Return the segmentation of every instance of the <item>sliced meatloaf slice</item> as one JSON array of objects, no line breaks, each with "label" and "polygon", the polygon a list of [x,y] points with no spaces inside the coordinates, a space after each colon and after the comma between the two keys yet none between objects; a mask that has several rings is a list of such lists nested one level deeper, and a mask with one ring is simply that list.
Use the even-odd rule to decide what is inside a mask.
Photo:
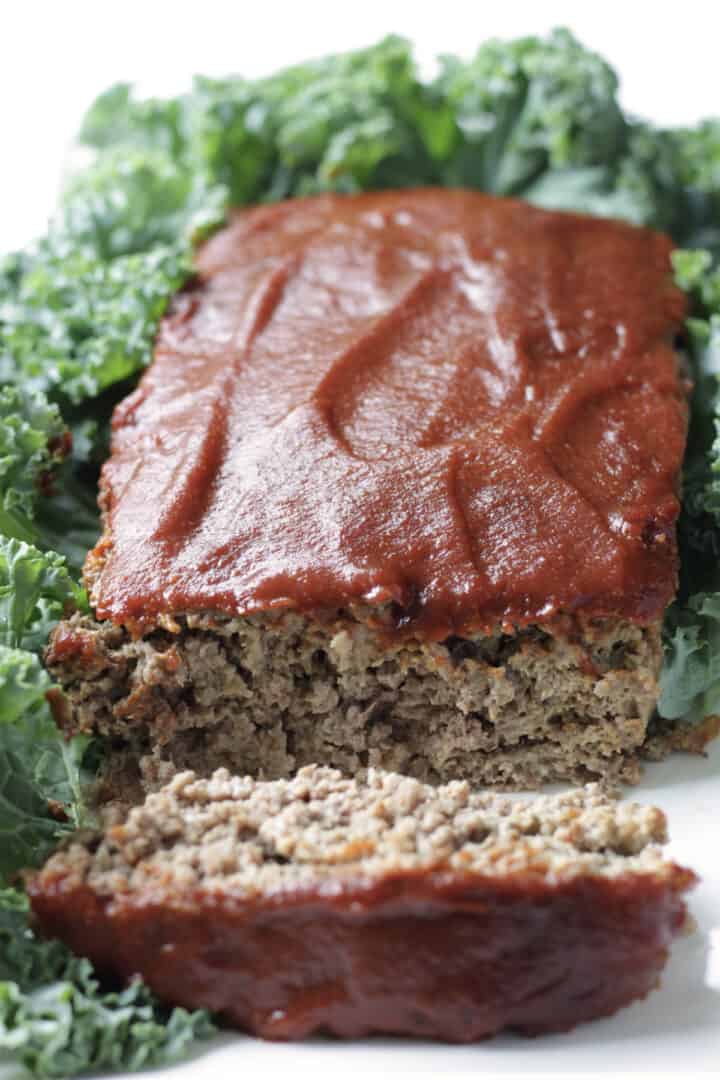
[{"label": "sliced meatloaf slice", "polygon": [[632,777],[657,697],[662,617],[676,587],[677,482],[685,442],[686,400],[674,345],[685,303],[671,279],[670,242],[662,235],[616,222],[551,212],[469,191],[422,190],[311,198],[243,211],[198,253],[198,281],[179,298],[160,329],[154,363],[114,418],[112,452],[101,477],[105,532],[85,567],[96,619],[75,617],[55,631],[46,662],[66,693],[65,721],[72,730],[102,731],[117,748],[115,777],[162,775],[165,767],[231,768],[276,778],[315,760],[352,771],[368,766],[399,769],[435,783],[464,775],[479,782],[527,786],[558,778]]},{"label": "sliced meatloaf slice", "polygon": [[658,844],[665,839],[665,820],[659,809],[615,801],[595,787],[514,803],[500,796],[472,792],[464,781],[436,788],[400,775],[371,770],[365,781],[344,778],[336,771],[312,765],[290,780],[260,782],[220,770],[207,780],[181,773],[101,837],[88,837],[55,855],[28,885],[32,906],[43,933],[60,938],[106,973],[127,978],[139,973],[165,1001],[190,1007],[205,1006],[236,1026],[270,1039],[293,1039],[320,1031],[346,1037],[388,1033],[465,1042],[509,1028],[527,1034],[566,1030],[583,1021],[610,1014],[656,986],[672,940],[686,918],[682,894],[694,883],[693,873],[663,859]]}]

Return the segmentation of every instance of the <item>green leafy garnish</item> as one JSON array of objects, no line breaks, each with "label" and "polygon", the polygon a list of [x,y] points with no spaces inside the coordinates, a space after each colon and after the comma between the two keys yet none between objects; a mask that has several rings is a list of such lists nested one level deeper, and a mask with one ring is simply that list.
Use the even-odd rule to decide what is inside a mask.
[{"label": "green leafy garnish", "polygon": [[70,603],[76,607],[83,603],[82,593],[69,574],[64,558],[52,551],[45,553],[26,543],[0,535],[0,645],[39,651],[46,644],[50,629],[59,620]]},{"label": "green leafy garnish", "polygon": [[49,631],[69,606],[84,606],[84,594],[70,576],[62,557],[52,552],[44,553],[24,542],[0,536],[0,884],[22,869],[39,863],[52,849],[64,833],[88,821],[84,791],[92,777],[83,770],[89,740],[83,736],[68,741],[54,723],[47,696],[52,684],[36,652],[44,647]]},{"label": "green leafy garnish", "polygon": [[172,295],[191,274],[190,251],[183,246],[159,246],[148,251],[121,255],[106,262],[84,251],[73,250],[70,238],[43,248],[30,260],[3,312],[0,379],[41,392],[61,406],[78,405],[133,375],[150,360],[156,325]]},{"label": "green leafy garnish", "polygon": [[227,188],[234,206],[323,190],[350,191],[443,181],[442,166],[460,136],[452,107],[435,88],[420,83],[408,41],[391,35],[373,47],[298,65],[265,79],[251,81],[238,77],[219,79],[197,78],[191,92],[171,101],[135,101],[128,84],[121,84],[104,93],[89,110],[80,133],[85,142],[108,153],[113,147],[167,153],[195,177]]},{"label": "green leafy garnish", "polygon": [[666,656],[661,678],[661,696],[657,710],[663,718],[695,724],[720,713],[720,272],[714,268],[713,256],[705,250],[675,251],[674,260],[677,283],[691,295],[695,313],[688,322],[688,350],[694,381],[689,437],[684,466],[683,506],[678,532],[681,557],[681,578],[679,595],[667,613],[664,630]]},{"label": "green leafy garnish", "polygon": [[24,868],[37,864],[50,852],[64,833],[88,821],[84,792],[91,779],[83,765],[90,741],[83,736],[67,740],[54,722],[47,696],[53,687],[37,653],[44,647],[51,629],[68,608],[85,606],[84,594],[69,574],[64,558],[53,552],[44,552],[24,542],[0,535],[0,884]]},{"label": "green leafy garnish", "polygon": [[700,722],[707,716],[720,714],[720,593],[700,593],[693,596],[682,606],[678,605],[668,616],[666,627],[666,658],[661,677],[661,689],[660,714],[667,719]]},{"label": "green leafy garnish", "polygon": [[461,134],[445,166],[446,181],[505,195],[522,194],[539,178],[571,169],[605,168],[618,159],[627,144],[629,125],[617,102],[617,76],[603,59],[582,47],[568,31],[557,30],[546,39],[527,37],[512,42],[490,41],[482,45],[470,63],[446,56],[437,86],[451,107]]},{"label": "green leafy garnish", "polygon": [[42,861],[69,829],[82,823],[86,816],[83,793],[82,763],[88,740],[82,737],[66,741],[55,725],[46,698],[51,683],[37,656],[24,650],[0,646],[0,882],[11,879],[16,872]]},{"label": "green leafy garnish", "polygon": [[80,175],[71,180],[65,190],[60,210],[52,224],[49,239],[50,248],[62,255],[69,249],[73,255],[81,252],[104,263],[129,255],[146,252],[151,248],[168,247],[174,250],[200,239],[223,218],[227,197],[227,191],[220,185],[210,186],[201,175],[173,161],[169,156],[156,150],[124,148],[111,148]]},{"label": "green leafy garnish", "polygon": [[37,502],[41,495],[43,481],[63,455],[65,427],[58,408],[48,402],[44,395],[27,391],[17,386],[6,386],[0,390],[0,534],[31,541],[36,539],[36,530],[33,524]]},{"label": "green leafy garnish", "polygon": [[117,1069],[133,1071],[171,1063],[182,1058],[195,1040],[208,1038],[215,1031],[206,1012],[164,1008],[142,983],[135,982],[120,992],[103,991],[89,961],[75,957],[61,943],[38,940],[27,925],[27,902],[22,894],[13,890],[0,891],[0,1053],[11,1053],[36,1078],[68,1077],[81,1073]]}]

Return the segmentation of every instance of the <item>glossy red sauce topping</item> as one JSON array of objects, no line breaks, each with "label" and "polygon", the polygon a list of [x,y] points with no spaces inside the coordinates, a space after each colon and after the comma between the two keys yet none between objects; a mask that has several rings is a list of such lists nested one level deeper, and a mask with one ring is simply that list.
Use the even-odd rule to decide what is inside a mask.
[{"label": "glossy red sauce topping", "polygon": [[60,939],[80,955],[90,957],[99,972],[128,979],[137,974],[167,1003],[211,1009],[231,1024],[268,1039],[299,1039],[320,1031],[348,1038],[384,1032],[468,1043],[509,1027],[530,1034],[566,1030],[583,1021],[609,1014],[656,987],[672,940],[686,920],[682,893],[695,883],[693,873],[673,865],[666,877],[635,873],[547,882],[539,875],[517,873],[498,878],[413,871],[368,883],[338,882],[326,892],[310,883],[305,893],[248,898],[236,892],[164,894],[162,879],[143,890],[102,897],[45,869],[28,887],[40,932]]},{"label": "glossy red sauce topping", "polygon": [[94,555],[104,561],[93,591],[99,616],[117,621],[151,620],[156,613],[212,609],[237,615],[280,606],[312,611],[391,600],[398,627],[424,635],[549,619],[558,612],[648,620],[659,616],[676,588],[676,486],[685,440],[686,405],[672,344],[684,316],[684,295],[672,284],[668,238],[626,224],[533,208],[521,202],[462,191],[429,189],[303,199],[242,211],[198,253],[198,282],[178,297],[159,332],[154,363],[135,392],[115,411],[112,456],[103,471],[108,531]]}]

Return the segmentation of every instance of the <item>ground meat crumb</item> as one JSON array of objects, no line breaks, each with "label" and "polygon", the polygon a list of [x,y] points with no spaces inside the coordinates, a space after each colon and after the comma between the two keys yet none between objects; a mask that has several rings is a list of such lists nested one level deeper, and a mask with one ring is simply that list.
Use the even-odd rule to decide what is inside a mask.
[{"label": "ground meat crumb", "polygon": [[561,878],[584,873],[612,875],[632,869],[659,873],[663,864],[658,845],[666,839],[665,818],[659,809],[621,802],[596,783],[567,793],[517,801],[491,793],[472,793],[465,781],[434,787],[394,773],[371,769],[365,780],[351,779],[328,767],[307,766],[292,779],[263,782],[232,775],[222,768],[206,779],[188,771],[177,774],[161,791],[149,795],[143,804],[130,810],[124,822],[111,827],[95,853],[76,843],[56,858],[100,894],[109,895],[161,881],[168,887],[228,888],[246,892],[282,890],[312,880],[359,874],[373,878],[397,869],[410,870],[442,864],[479,873],[525,870]]}]

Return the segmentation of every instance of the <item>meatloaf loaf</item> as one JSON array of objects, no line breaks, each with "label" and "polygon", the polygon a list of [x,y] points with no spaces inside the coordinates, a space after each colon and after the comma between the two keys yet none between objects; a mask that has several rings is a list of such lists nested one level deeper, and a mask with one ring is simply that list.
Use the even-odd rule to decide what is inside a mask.
[{"label": "meatloaf loaf", "polygon": [[686,432],[686,399],[674,344],[684,316],[684,297],[671,281],[670,242],[658,233],[617,222],[539,209],[474,192],[429,189],[303,199],[241,211],[197,253],[197,280],[177,298],[159,330],[153,365],[114,416],[112,450],[100,483],[105,532],[85,566],[95,618],[76,616],[58,627],[47,654],[48,667],[64,689],[66,726],[112,737],[117,783],[140,768],[149,784],[179,766],[207,773],[220,765],[274,779],[316,760],[353,773],[368,766],[392,768],[435,783],[459,777],[492,784],[528,786],[559,778],[632,777],[658,695],[661,621],[676,586],[677,485]]},{"label": "meatloaf loaf", "polygon": [[695,880],[692,873],[664,860],[657,844],[665,838],[665,822],[660,810],[616,802],[594,786],[514,804],[505,797],[471,792],[463,781],[436,788],[399,775],[370,769],[365,782],[344,778],[335,770],[311,766],[291,780],[258,781],[219,770],[208,780],[184,772],[100,837],[91,837],[54,855],[28,887],[40,928],[93,960],[101,971],[128,978],[138,972],[166,1002],[210,1008],[234,1025],[268,1038],[289,1039],[323,1031],[350,1038],[377,1031],[470,1042],[508,1027],[526,1034],[565,1030],[582,1021],[609,1014],[656,986],[672,940],[686,916],[682,895]]}]

